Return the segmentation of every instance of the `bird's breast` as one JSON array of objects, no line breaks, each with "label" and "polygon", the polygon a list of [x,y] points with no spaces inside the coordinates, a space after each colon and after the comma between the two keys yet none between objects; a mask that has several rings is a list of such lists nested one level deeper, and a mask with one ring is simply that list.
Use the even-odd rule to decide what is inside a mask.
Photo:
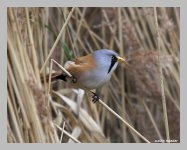
[{"label": "bird's breast", "polygon": [[86,72],[81,76],[80,77],[79,82],[86,88],[91,89],[95,89],[100,87],[109,81],[111,77],[112,76],[106,73],[108,72],[103,72],[99,70],[95,70],[95,71]]}]

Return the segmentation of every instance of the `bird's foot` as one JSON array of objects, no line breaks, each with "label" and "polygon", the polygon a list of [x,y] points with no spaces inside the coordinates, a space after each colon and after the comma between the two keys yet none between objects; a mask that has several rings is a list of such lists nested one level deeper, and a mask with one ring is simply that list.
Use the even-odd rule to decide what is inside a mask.
[{"label": "bird's foot", "polygon": [[72,83],[77,83],[77,78],[74,76],[72,76]]},{"label": "bird's foot", "polygon": [[100,98],[99,97],[96,93],[92,92],[93,94],[92,98],[92,102],[95,103],[98,101],[99,101]]}]

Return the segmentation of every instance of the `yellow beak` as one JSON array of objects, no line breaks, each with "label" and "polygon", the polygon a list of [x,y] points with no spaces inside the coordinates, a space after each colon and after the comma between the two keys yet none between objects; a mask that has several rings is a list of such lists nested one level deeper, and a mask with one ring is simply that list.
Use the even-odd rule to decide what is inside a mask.
[{"label": "yellow beak", "polygon": [[117,57],[119,62],[126,62],[125,58],[119,57],[120,56]]}]

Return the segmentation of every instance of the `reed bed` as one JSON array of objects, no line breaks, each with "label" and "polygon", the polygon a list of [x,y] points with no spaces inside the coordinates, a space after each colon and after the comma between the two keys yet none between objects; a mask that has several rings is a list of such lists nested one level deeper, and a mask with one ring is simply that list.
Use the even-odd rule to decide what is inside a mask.
[{"label": "reed bed", "polygon": [[[44,8],[20,8],[7,8],[7,56],[8,60],[7,64],[7,88],[8,92],[7,101],[7,143],[122,143],[161,142],[180,142],[180,70],[179,66],[180,42],[180,9],[172,7],[164,8],[141,8],[137,7],[121,8]],[[112,77],[111,81],[100,90],[100,102],[93,104],[91,100],[90,92],[71,88],[67,83],[60,81],[49,84],[45,78],[49,71],[52,59],[62,65],[68,60],[85,55],[97,49],[102,49],[104,48],[116,50],[123,57],[127,59],[127,64],[120,64]],[[53,63],[52,69],[56,71],[60,70],[59,66]],[[40,80],[43,76],[44,81]]]}]

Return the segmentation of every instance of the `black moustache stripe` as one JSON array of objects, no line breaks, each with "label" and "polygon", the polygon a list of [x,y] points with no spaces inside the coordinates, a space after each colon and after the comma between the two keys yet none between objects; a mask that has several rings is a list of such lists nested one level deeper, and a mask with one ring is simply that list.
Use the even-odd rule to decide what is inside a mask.
[{"label": "black moustache stripe", "polygon": [[117,61],[117,57],[115,56],[113,56],[111,62],[109,69],[108,68],[108,72],[109,74],[112,68],[115,64]]}]

